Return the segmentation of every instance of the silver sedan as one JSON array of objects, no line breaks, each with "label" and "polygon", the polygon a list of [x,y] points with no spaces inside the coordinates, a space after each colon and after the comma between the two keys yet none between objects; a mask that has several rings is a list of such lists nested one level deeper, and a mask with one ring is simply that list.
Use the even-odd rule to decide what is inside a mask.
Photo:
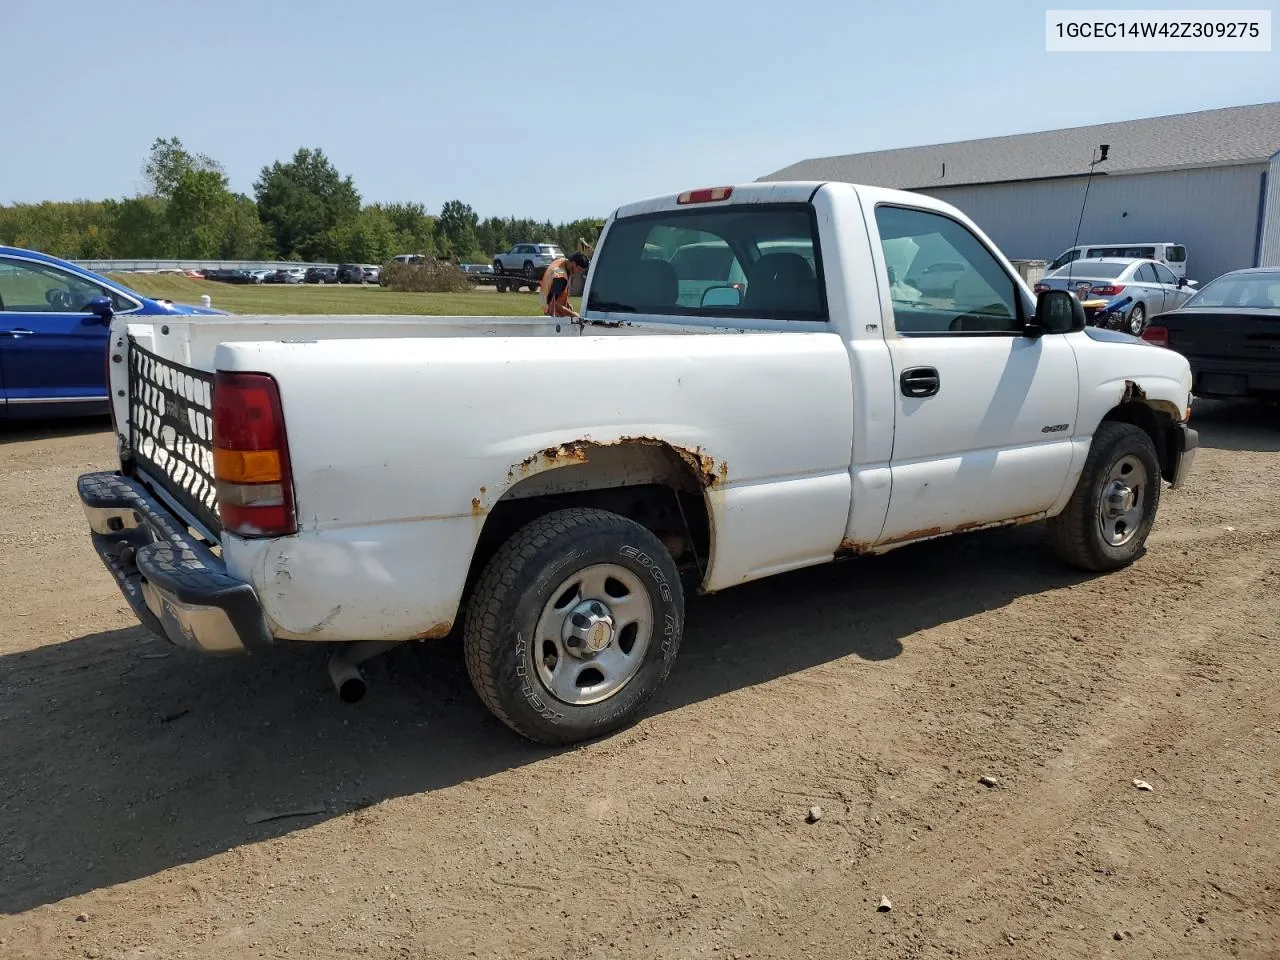
[{"label": "silver sedan", "polygon": [[1118,258],[1078,259],[1045,275],[1035,286],[1036,293],[1048,289],[1066,290],[1081,295],[1082,299],[1106,300],[1106,305],[1098,312],[1122,317],[1121,328],[1135,336],[1141,335],[1150,317],[1180,307],[1195,291],[1195,282],[1178,278],[1160,262],[1144,259]]}]

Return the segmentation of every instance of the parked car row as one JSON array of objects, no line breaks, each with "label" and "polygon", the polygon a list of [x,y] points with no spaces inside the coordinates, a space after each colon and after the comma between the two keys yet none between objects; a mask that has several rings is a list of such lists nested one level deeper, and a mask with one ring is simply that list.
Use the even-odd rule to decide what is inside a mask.
[{"label": "parked car row", "polygon": [[1147,259],[1111,257],[1099,257],[1074,260],[1044,275],[1035,286],[1036,293],[1051,289],[1067,290],[1081,299],[1097,303],[1094,314],[1102,325],[1124,330],[1134,336],[1141,335],[1152,315],[1178,308],[1193,295],[1196,282],[1176,275],[1160,262]]},{"label": "parked car row", "polygon": [[241,284],[288,284],[307,283],[316,284],[337,283],[350,284],[379,283],[381,268],[375,265],[342,264],[336,267],[291,267],[275,270],[266,268],[248,269],[214,269],[197,272],[205,280]]}]

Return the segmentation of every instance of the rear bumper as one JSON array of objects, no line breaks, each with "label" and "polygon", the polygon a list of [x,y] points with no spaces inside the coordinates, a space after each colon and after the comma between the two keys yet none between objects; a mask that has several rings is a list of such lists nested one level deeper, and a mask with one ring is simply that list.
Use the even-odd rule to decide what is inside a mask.
[{"label": "rear bumper", "polygon": [[77,489],[91,529],[94,547],[142,624],[177,645],[209,653],[245,653],[271,646],[274,642],[255,592],[250,585],[229,575],[223,563],[137,481],[116,473],[93,473],[80,476]]},{"label": "rear bumper", "polygon": [[1272,397],[1280,395],[1280,362],[1272,363],[1242,360],[1203,358],[1192,356],[1188,358],[1193,374],[1193,391],[1196,396],[1210,398],[1221,398]]},{"label": "rear bumper", "polygon": [[1172,447],[1171,486],[1176,489],[1182,486],[1195,461],[1198,450],[1198,433],[1184,423],[1179,423],[1176,427],[1171,440]]}]

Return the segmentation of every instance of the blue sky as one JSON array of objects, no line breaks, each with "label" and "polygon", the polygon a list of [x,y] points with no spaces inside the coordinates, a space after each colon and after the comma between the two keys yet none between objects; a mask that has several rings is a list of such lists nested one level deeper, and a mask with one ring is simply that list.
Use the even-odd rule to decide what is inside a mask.
[{"label": "blue sky", "polygon": [[[331,0],[225,0],[197,3],[180,0],[61,0],[55,12],[33,3],[7,5],[0,26],[7,38],[0,71],[8,90],[0,120],[0,202],[121,196],[139,190],[141,164],[154,137],[173,135],[224,164],[234,189],[249,193],[260,168],[305,146],[319,146],[356,184],[365,201],[416,200],[435,210],[446,200],[462,198],[482,214],[567,218],[606,214],[621,202],[702,185],[747,181],[804,158],[1118,120],[1280,99],[1279,54],[1049,54],[1044,51],[1044,5],[1019,2],[875,4],[805,0],[668,0],[531,3],[335,2]],[[1140,4],[1094,1],[1059,7],[1128,9]],[[1160,6],[1233,9],[1252,4],[1201,2]]]}]

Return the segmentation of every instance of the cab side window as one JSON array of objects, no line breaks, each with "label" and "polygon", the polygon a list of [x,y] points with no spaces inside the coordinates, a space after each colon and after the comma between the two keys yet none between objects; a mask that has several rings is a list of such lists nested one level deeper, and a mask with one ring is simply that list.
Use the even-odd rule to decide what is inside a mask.
[{"label": "cab side window", "polygon": [[964,225],[940,214],[918,209],[881,205],[876,208],[876,218],[890,280],[890,290],[896,330],[900,336],[933,336],[1021,334],[1028,307],[1013,280],[991,252]]},{"label": "cab side window", "polygon": [[1135,277],[1139,282],[1148,283],[1155,283],[1159,282],[1156,272],[1151,263],[1144,263],[1139,266],[1135,272]]},{"label": "cab side window", "polygon": [[1172,286],[1176,286],[1177,282],[1176,276],[1167,268],[1163,264],[1155,263],[1152,266],[1157,278],[1160,283]]}]

